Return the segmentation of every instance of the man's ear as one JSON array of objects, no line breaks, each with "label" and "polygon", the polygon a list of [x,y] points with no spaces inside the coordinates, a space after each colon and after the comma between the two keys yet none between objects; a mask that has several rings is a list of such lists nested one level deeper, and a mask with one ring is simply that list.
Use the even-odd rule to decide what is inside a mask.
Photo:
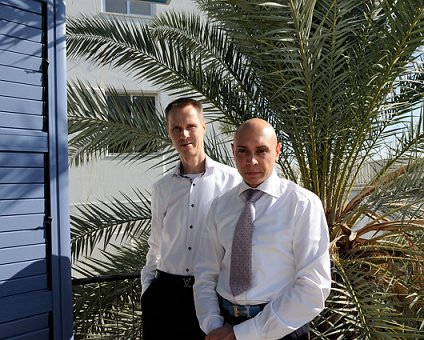
[{"label": "man's ear", "polygon": [[276,161],[277,161],[280,155],[281,151],[281,147],[282,147],[281,143],[277,143],[276,148],[276,159],[275,157]]},{"label": "man's ear", "polygon": [[234,145],[235,144],[231,143],[231,147],[233,155],[234,157],[234,150],[235,152],[234,148]]}]

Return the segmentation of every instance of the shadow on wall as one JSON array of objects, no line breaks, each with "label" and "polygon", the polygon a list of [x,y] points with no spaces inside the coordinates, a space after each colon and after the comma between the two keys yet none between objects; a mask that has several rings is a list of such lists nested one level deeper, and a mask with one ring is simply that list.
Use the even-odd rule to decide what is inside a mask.
[{"label": "shadow on wall", "polygon": [[[55,334],[62,334],[61,339],[72,339],[72,329],[62,329],[62,316],[72,318],[71,310],[67,314],[63,314],[60,294],[53,291],[52,287],[56,285],[71,285],[71,282],[60,282],[61,273],[71,270],[69,258],[53,256],[49,259],[45,258],[2,264],[0,272],[0,339],[7,339],[11,337],[22,336],[26,339],[46,340],[56,338]],[[19,251],[28,256],[35,251],[33,246],[22,247]],[[0,253],[6,256],[7,251],[13,252],[13,248],[0,249]]]}]

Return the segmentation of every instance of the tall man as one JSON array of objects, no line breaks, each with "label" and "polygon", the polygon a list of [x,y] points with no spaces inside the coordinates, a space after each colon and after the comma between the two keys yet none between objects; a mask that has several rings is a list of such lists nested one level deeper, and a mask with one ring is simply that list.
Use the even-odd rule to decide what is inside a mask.
[{"label": "tall man", "polygon": [[199,258],[195,270],[195,283],[194,288],[196,309],[201,328],[207,335],[206,340],[308,339],[308,324],[323,308],[331,286],[328,231],[321,201],[316,195],[287,180],[279,178],[274,170],[274,165],[279,156],[281,147],[272,126],[262,119],[254,118],[242,124],[236,131],[232,148],[237,168],[244,181],[212,203],[208,217],[208,223],[201,240]]},{"label": "tall man", "polygon": [[193,272],[200,234],[205,225],[207,213],[213,199],[242,181],[236,169],[213,161],[205,154],[203,141],[206,129],[201,104],[197,101],[190,98],[181,98],[170,103],[165,110],[168,132],[174,146],[179,155],[180,160],[174,171],[166,175],[153,185],[151,209],[152,213],[151,235],[148,242],[150,247],[146,259],[146,264],[141,273],[142,285],[143,340],[179,339],[204,339],[205,335],[201,332],[195,313],[192,288],[194,280]]}]

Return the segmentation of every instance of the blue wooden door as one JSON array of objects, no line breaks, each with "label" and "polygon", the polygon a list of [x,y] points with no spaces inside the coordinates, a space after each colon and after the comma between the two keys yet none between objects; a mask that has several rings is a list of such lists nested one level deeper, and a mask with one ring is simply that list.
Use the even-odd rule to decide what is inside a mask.
[{"label": "blue wooden door", "polygon": [[0,0],[0,339],[68,339],[72,337],[70,305],[69,264],[67,209],[60,209],[67,204],[67,168],[62,165],[66,160],[66,142],[57,135],[66,131],[66,105],[63,93],[65,79],[61,70],[65,68],[64,58],[59,57],[65,53],[57,48],[63,45],[63,35],[59,29],[63,25],[64,17],[63,5],[60,1],[22,0]]}]

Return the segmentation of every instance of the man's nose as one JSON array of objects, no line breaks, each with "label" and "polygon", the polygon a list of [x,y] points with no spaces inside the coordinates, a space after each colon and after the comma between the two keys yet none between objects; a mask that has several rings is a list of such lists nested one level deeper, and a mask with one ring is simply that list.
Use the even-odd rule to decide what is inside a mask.
[{"label": "man's nose", "polygon": [[256,159],[254,154],[250,154],[249,156],[248,154],[247,160],[248,164],[253,164],[253,165],[258,163]]},{"label": "man's nose", "polygon": [[189,136],[189,131],[186,129],[181,129],[180,133],[180,137],[183,138],[185,138]]}]

